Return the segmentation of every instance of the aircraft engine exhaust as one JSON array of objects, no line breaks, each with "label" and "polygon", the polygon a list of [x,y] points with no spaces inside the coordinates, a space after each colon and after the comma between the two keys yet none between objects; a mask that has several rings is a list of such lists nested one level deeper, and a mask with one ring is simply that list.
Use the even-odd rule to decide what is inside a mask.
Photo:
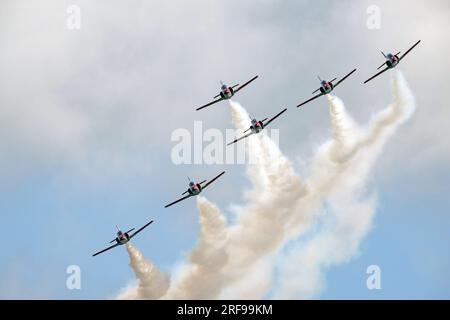
[{"label": "aircraft engine exhaust", "polygon": [[151,262],[145,259],[140,251],[130,243],[126,243],[126,247],[130,258],[130,264],[138,280],[138,286],[131,286],[125,289],[117,298],[120,299],[159,299],[167,292],[169,285],[169,277],[163,273]]}]

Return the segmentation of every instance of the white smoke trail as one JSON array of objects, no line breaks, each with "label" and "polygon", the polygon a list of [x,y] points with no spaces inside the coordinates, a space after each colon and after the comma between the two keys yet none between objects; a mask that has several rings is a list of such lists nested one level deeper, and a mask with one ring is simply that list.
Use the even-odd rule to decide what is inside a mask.
[{"label": "white smoke trail", "polygon": [[119,294],[118,299],[159,299],[166,293],[169,287],[169,277],[163,273],[151,262],[145,259],[140,251],[130,243],[127,243],[126,247],[130,258],[130,264],[138,280],[138,286],[130,286],[122,291],[124,292]]},{"label": "white smoke trail", "polygon": [[221,213],[217,206],[208,201],[206,198],[199,196],[197,199],[197,204],[200,214],[201,230],[199,242],[189,256],[189,264],[184,266],[179,279],[177,279],[165,297],[168,299],[208,299],[216,296],[220,293],[220,289],[223,285],[222,280],[221,270],[228,260],[228,255],[224,248],[227,241],[227,223],[225,218]]},{"label": "white smoke trail", "polygon": [[343,153],[354,145],[356,137],[360,135],[360,129],[355,122],[351,116],[347,113],[344,105],[341,99],[335,96],[327,95],[327,98],[329,102],[329,107],[332,131],[332,142],[331,140],[333,150],[331,152],[335,155],[343,154]]},{"label": "white smoke trail", "polygon": [[374,195],[364,197],[364,186],[368,178],[370,171],[388,139],[402,123],[411,116],[415,109],[414,98],[403,77],[400,73],[395,73],[393,80],[393,90],[394,102],[387,108],[379,113],[372,121],[366,133],[360,135],[351,149],[340,159],[336,177],[333,183],[333,187],[328,198],[329,209],[333,213],[333,217],[325,222],[322,231],[316,234],[305,244],[297,246],[284,258],[280,270],[280,284],[273,296],[277,298],[310,298],[320,293],[325,285],[324,272],[330,266],[339,264],[348,260],[356,253],[361,242],[370,229],[375,211],[376,203]]},{"label": "white smoke trail", "polygon": [[[260,298],[261,292],[265,292],[270,283],[270,277],[253,277],[255,281],[249,281],[249,275],[261,274],[261,270],[270,270],[266,257],[276,250],[282,243],[284,231],[290,212],[290,203],[294,202],[304,194],[304,188],[288,159],[282,155],[275,143],[264,133],[252,136],[247,139],[247,152],[256,155],[255,162],[250,163],[247,168],[247,174],[252,184],[252,189],[246,192],[245,197],[248,204],[237,209],[237,223],[230,228],[228,247],[229,255],[233,257],[223,272],[231,277],[227,282],[228,286],[221,296],[225,298]],[[230,102],[233,122],[238,129],[247,129],[250,122],[246,111],[238,103]],[[249,290],[243,290],[243,282],[248,283]],[[265,279],[269,281],[265,284],[261,281]]]},{"label": "white smoke trail", "polygon": [[[329,97],[331,122],[333,131],[332,140],[321,147],[312,161],[309,176],[304,182],[300,181],[288,159],[284,157],[276,145],[263,133],[246,138],[248,152],[254,154],[257,161],[248,165],[247,170],[253,188],[245,193],[246,205],[236,209],[236,223],[229,227],[219,223],[224,229],[217,234],[226,234],[222,238],[210,236],[207,225],[221,215],[218,209],[211,204],[199,207],[201,216],[202,230],[199,243],[190,256],[190,261],[182,270],[180,278],[172,282],[170,291],[164,298],[262,298],[273,285],[273,271],[277,253],[281,252],[282,248],[310,230],[324,216],[322,211],[326,198],[333,214],[331,227],[317,234],[308,244],[290,252],[287,257],[296,268],[290,270],[285,263],[280,268],[282,276],[275,297],[304,297],[319,292],[324,267],[342,262],[352,256],[361,240],[370,228],[372,218],[375,211],[374,197],[363,197],[364,186],[369,172],[383,145],[396,128],[412,114],[413,99],[401,75],[395,75],[393,105],[375,117],[367,131],[363,133],[347,113],[342,102],[337,97]],[[250,123],[247,112],[239,105],[231,102],[232,120],[238,129],[247,129]],[[309,278],[309,282],[294,273],[299,267]],[[322,244],[326,248],[313,255]],[[223,253],[216,256],[215,251]]]},{"label": "white smoke trail", "polygon": [[[231,240],[235,239],[238,244],[233,252],[245,249],[249,251],[236,256],[245,258],[236,259],[234,265],[227,266],[241,275],[238,282],[227,288],[222,296],[226,298],[248,298],[247,294],[251,291],[251,298],[262,298],[268,290],[271,283],[273,268],[273,259],[267,257],[280,250],[289,239],[297,237],[311,227],[315,219],[315,215],[321,207],[323,198],[327,192],[331,176],[322,174],[323,170],[316,170],[318,174],[313,176],[305,185],[301,183],[292,166],[282,154],[276,145],[265,134],[259,134],[258,139],[249,142],[249,152],[259,151],[262,155],[255,166],[249,165],[247,174],[256,187],[247,198],[249,205],[240,209],[243,213],[235,228],[236,232],[232,234]],[[321,152],[316,163],[322,167],[325,160],[334,167],[333,156],[338,155],[352,144],[351,138],[354,133],[356,126],[351,118],[347,116],[342,102],[337,98],[329,98],[334,139],[325,153]],[[238,128],[240,123],[246,123],[240,119],[248,116],[239,104],[231,104],[234,121]],[[246,235],[254,242],[247,245],[241,241]],[[251,231],[243,235],[238,230]],[[266,285],[261,284],[261,279],[266,279]],[[249,274],[260,276],[256,277],[248,278]],[[248,272],[241,272],[246,268]],[[261,191],[265,189],[267,194]],[[233,273],[229,269],[227,273]]]},{"label": "white smoke trail", "polygon": [[[232,283],[237,282],[249,274],[256,274],[255,271],[261,270],[262,260],[267,254],[274,251],[275,247],[281,243],[283,231],[283,216],[287,216],[290,207],[285,205],[293,201],[304,192],[299,180],[288,160],[283,156],[275,144],[265,134],[250,137],[247,141],[252,154],[255,158],[254,164],[248,165],[248,174],[254,188],[245,194],[250,206],[241,209],[237,217],[238,223],[226,232],[226,224],[217,223],[223,219],[218,208],[200,197],[199,204],[202,229],[199,243],[190,256],[189,263],[182,266],[179,278],[173,281],[169,291],[163,298],[182,298],[186,299],[217,298],[223,289]],[[231,103],[233,121],[238,129],[247,129],[250,124],[250,120],[246,111],[239,104]],[[208,225],[222,226],[223,230],[219,232]],[[249,290],[259,296],[259,292],[267,290],[262,288],[258,290]],[[228,241],[224,242],[223,232],[228,234]],[[242,287],[242,281],[237,285]],[[232,256],[234,259],[225,259]],[[275,217],[272,213],[278,213]],[[226,245],[225,249],[220,247]]]},{"label": "white smoke trail", "polygon": [[[298,197],[288,202],[289,206],[287,218],[291,218],[285,228],[274,228],[274,232],[259,228],[260,234],[267,242],[260,241],[264,244],[265,251],[258,255],[246,254],[253,261],[257,261],[272,251],[277,251],[292,238],[296,238],[310,228],[317,219],[324,200],[328,197],[333,197],[333,192],[344,190],[343,195],[350,195],[350,199],[340,200],[335,200],[329,205],[337,212],[337,208],[348,207],[348,212],[358,212],[350,208],[365,208],[366,214],[361,213],[359,219],[352,216],[351,220],[361,223],[354,227],[354,231],[364,235],[368,230],[375,207],[373,198],[358,202],[358,189],[366,180],[367,174],[389,135],[384,133],[390,133],[411,115],[414,108],[412,97],[401,75],[396,75],[394,83],[394,104],[378,115],[372,123],[367,135],[361,138],[361,130],[347,113],[343,104],[338,98],[334,97],[329,98],[333,132],[333,140],[323,146],[319,151],[312,164],[311,176],[306,182],[306,193],[303,187],[299,193],[291,193],[292,188],[288,188],[280,195],[272,194],[268,197],[263,194],[256,195],[255,199],[250,199],[253,204],[263,198],[276,205],[270,209],[259,207],[253,215],[249,214],[249,208],[245,208],[245,217],[259,229],[257,216],[267,217],[276,222],[283,222],[283,207],[285,199],[294,194]],[[259,166],[259,170],[269,175],[295,178],[293,170],[283,171],[276,167],[269,168],[263,164]],[[237,283],[237,290],[232,290],[228,287],[226,297],[239,297],[240,287]],[[266,267],[267,273],[259,279],[270,279],[273,271]],[[369,146],[373,144],[367,155],[361,154],[364,146]],[[263,297],[264,292],[257,293],[254,289],[251,296]],[[278,160],[283,162],[284,158],[278,150]],[[273,184],[271,190],[276,190],[281,185]],[[282,277],[289,283],[289,277]],[[252,273],[258,272],[255,267]],[[355,164],[348,161],[354,159]],[[360,239],[362,236],[351,238]],[[255,236],[250,232],[251,238]],[[281,199],[281,203],[276,202]]]},{"label": "white smoke trail", "polygon": [[[273,250],[272,240],[268,241],[267,234],[272,233],[272,238],[277,239],[282,232],[277,230],[277,221],[283,221],[281,214],[287,215],[282,209],[283,203],[293,201],[302,192],[300,183],[287,159],[282,156],[278,149],[270,139],[263,135],[255,135],[248,139],[248,148],[253,154],[255,162],[248,166],[248,174],[254,188],[245,194],[252,206],[248,208],[242,208],[237,215],[237,224],[227,229],[215,230],[211,228],[206,228],[208,224],[216,220],[222,220],[219,210],[205,199],[201,202],[209,205],[199,205],[201,218],[202,232],[200,236],[200,242],[191,255],[189,263],[183,266],[178,280],[174,282],[166,298],[188,298],[205,299],[218,298],[222,290],[236,282],[242,291],[243,276],[247,281],[249,273],[255,275],[264,263],[263,259],[267,253]],[[239,130],[247,129],[250,124],[250,120],[247,113],[239,104],[231,103],[232,117],[235,125]],[[254,292],[259,296],[259,292],[267,290],[263,285],[258,291],[253,284],[245,297]],[[283,190],[290,190],[299,194],[287,197],[288,193]],[[278,217],[271,217],[268,213],[276,211],[280,213]],[[198,255],[202,258],[195,261],[191,258]],[[286,171],[287,175],[277,174],[281,170]],[[226,224],[214,223],[222,227],[226,229]],[[205,263],[212,264],[211,268],[206,268]],[[214,252],[220,260],[210,255]],[[228,236],[224,242],[224,231]],[[261,277],[257,282],[261,286]],[[215,241],[205,241],[209,238]],[[260,230],[267,230],[265,234]]]}]

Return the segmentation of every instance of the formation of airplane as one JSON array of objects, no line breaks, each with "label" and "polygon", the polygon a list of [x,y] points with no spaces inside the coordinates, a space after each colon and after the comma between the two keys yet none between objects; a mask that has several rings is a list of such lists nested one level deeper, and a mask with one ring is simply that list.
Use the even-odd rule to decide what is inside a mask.
[{"label": "formation of airplane", "polygon": [[136,228],[133,228],[125,232],[121,231],[118,226],[116,226],[117,230],[117,237],[109,242],[111,243],[115,242],[115,244],[100,251],[92,255],[96,256],[117,246],[126,244],[127,243],[135,236],[153,222],[153,220],[152,220],[140,228],[135,232],[131,234],[130,233]]},{"label": "formation of airplane", "polygon": [[214,100],[211,102],[196,109],[196,111],[197,111],[210,106],[223,100],[227,100],[231,98],[239,91],[250,83],[258,78],[258,75],[257,75],[242,85],[237,84],[232,86],[228,86],[221,81],[221,89],[220,93],[213,98]]},{"label": "formation of airplane", "polygon": [[388,70],[393,68],[397,66],[404,57],[422,41],[420,39],[401,56],[398,55],[402,52],[397,52],[396,54],[388,53],[387,55],[382,52],[384,51],[381,51],[386,60],[383,64],[378,67],[377,70],[381,69],[383,66],[387,66],[386,67],[376,74],[365,81],[364,80],[364,84],[370,81],[383,73]]},{"label": "formation of airplane", "polygon": [[210,181],[206,180],[201,181],[200,183],[196,183],[192,181],[189,182],[189,186],[187,190],[186,191],[181,194],[185,196],[173,202],[166,205],[165,208],[169,207],[173,205],[190,197],[195,196],[199,194],[207,187],[213,182],[223,175],[226,172],[224,171],[218,175],[211,180]]},{"label": "formation of airplane", "polygon": [[318,77],[318,78],[320,82],[321,86],[313,92],[311,93],[314,94],[319,91],[320,91],[320,93],[305,101],[296,106],[299,107],[309,102],[310,102],[323,95],[331,93],[334,89],[336,87],[346,79],[358,69],[353,69],[351,72],[346,75],[335,84],[332,83],[338,79],[336,78],[335,78],[330,81],[323,80]]},{"label": "formation of airplane", "polygon": [[[189,186],[187,190],[181,194],[184,197],[165,205],[165,209],[190,197],[196,196],[225,173],[225,170],[210,180],[204,180],[198,183],[189,180]],[[273,121],[288,110],[285,108],[270,119],[266,118],[262,120],[252,119],[250,127],[243,132],[244,135],[227,144],[229,146],[254,134],[258,134],[268,126]],[[214,97],[215,100],[196,109],[200,110],[221,101],[230,99],[240,90],[258,78],[258,75],[241,85],[237,84],[232,86],[227,86],[221,82],[221,90],[219,94]],[[319,76],[320,87],[311,94],[320,93],[296,106],[299,107],[308,103],[323,95],[329,94],[341,83],[357,70],[354,69],[334,84],[337,79],[336,77],[330,81],[322,80]],[[376,74],[365,81],[366,83],[388,70],[393,68],[398,65],[405,56],[421,42],[420,39],[401,56],[399,56],[400,52],[393,54],[387,54],[382,53],[386,60],[378,69],[387,66]],[[123,233],[118,227],[117,236],[110,243],[116,242],[111,246],[93,254],[94,257],[117,246],[125,244],[130,240],[154,221],[152,220],[133,233],[134,228]]]},{"label": "formation of airplane", "polygon": [[[245,135],[239,138],[238,138],[231,142],[226,145],[230,145],[248,137],[253,134],[257,134],[263,130],[265,128],[274,120],[282,114],[288,109],[286,108],[280,112],[276,115],[270,119],[266,118],[262,120],[257,121],[259,120],[253,119],[251,121],[251,125],[248,129],[243,132],[244,133]],[[246,135],[245,133],[249,131],[251,131],[247,134]]]}]

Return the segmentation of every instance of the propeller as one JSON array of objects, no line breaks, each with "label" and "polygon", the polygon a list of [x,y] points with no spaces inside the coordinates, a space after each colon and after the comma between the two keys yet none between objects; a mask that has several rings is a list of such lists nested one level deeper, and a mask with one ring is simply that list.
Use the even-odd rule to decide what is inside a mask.
[{"label": "propeller", "polygon": [[[314,94],[320,90],[320,88],[316,89],[316,90],[311,93]],[[320,76],[317,76],[318,80],[319,78],[320,83],[322,83],[322,78],[321,80]]]},{"label": "propeller", "polygon": [[[189,192],[189,189],[187,190],[180,195],[184,195]],[[192,181],[189,176],[187,178],[189,183],[189,185]]]},{"label": "propeller", "polygon": [[[116,230],[117,228],[118,233],[121,232],[120,227],[119,229],[118,225],[116,225]],[[112,240],[109,242],[111,243],[115,242],[117,239],[117,237]]]},{"label": "propeller", "polygon": [[[221,93],[217,94],[216,97],[215,95],[213,99],[215,99],[221,96]],[[225,84],[221,81],[220,80],[221,91],[222,89],[222,88],[224,85]]]}]

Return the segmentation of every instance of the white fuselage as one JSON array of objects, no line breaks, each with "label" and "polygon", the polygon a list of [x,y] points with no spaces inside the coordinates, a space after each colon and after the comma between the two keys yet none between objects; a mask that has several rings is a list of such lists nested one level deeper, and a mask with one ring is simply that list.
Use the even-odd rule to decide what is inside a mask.
[{"label": "white fuselage", "polygon": [[129,237],[127,233],[120,233],[122,232],[118,233],[116,240],[119,244],[124,244],[128,242],[129,241]]},{"label": "white fuselage", "polygon": [[224,99],[230,99],[234,94],[234,93],[232,88],[225,85],[223,85],[221,89],[221,97]]},{"label": "white fuselage", "polygon": [[252,123],[251,127],[250,128],[253,133],[257,133],[261,132],[264,128],[264,123],[263,125],[262,121],[257,121],[253,120]]},{"label": "white fuselage", "polygon": [[326,94],[330,93],[333,89],[333,84],[331,82],[323,81],[321,83],[321,92]]},{"label": "white fuselage", "polygon": [[386,64],[389,68],[393,68],[398,64],[399,60],[399,57],[396,55],[390,54],[390,53],[386,56],[387,62],[386,60]]},{"label": "white fuselage", "polygon": [[200,185],[201,184],[190,184],[188,191],[189,194],[192,195],[197,195],[201,193],[202,189]]}]

